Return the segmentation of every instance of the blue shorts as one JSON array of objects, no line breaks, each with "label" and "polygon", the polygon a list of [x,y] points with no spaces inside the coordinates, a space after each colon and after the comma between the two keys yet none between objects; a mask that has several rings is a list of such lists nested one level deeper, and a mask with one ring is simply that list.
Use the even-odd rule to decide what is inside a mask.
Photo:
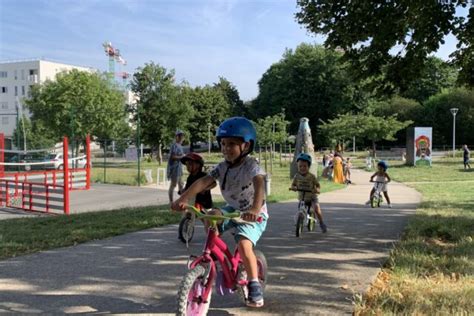
[{"label": "blue shorts", "polygon": [[[220,233],[231,229],[235,229],[235,240],[237,244],[242,237],[243,237],[251,241],[255,247],[257,242],[265,230],[267,222],[267,217],[264,215],[262,215],[262,222],[244,223],[237,223],[231,220],[225,220],[219,228]],[[227,205],[220,210],[225,214],[231,213],[236,210],[232,207]]]}]

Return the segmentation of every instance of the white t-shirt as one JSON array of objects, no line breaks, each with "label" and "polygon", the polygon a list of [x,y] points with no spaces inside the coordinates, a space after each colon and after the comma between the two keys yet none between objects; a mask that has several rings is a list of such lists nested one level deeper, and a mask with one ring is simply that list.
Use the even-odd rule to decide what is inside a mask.
[{"label": "white t-shirt", "polygon": [[[242,164],[233,168],[228,168],[228,163],[225,161],[220,162],[210,173],[211,177],[218,181],[220,186],[222,195],[224,199],[229,205],[237,210],[246,211],[253,205],[255,188],[254,190],[253,178],[258,175],[265,175],[265,173],[260,167],[254,158],[246,156]],[[263,206],[262,204],[261,212],[268,216],[265,201]]]}]

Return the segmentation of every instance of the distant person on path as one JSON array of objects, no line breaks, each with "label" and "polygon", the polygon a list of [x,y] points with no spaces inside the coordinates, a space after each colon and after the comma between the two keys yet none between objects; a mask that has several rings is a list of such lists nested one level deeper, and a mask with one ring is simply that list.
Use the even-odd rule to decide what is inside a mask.
[{"label": "distant person on path", "polygon": [[463,154],[464,168],[466,171],[467,167],[469,169],[471,169],[470,162],[470,150],[469,150],[467,145],[465,143],[463,146]]},{"label": "distant person on path", "polygon": [[339,153],[335,153],[334,155],[333,162],[333,180],[335,183],[344,184],[345,182],[343,171],[343,161],[341,156]]},{"label": "distant person on path", "polygon": [[382,191],[386,199],[389,208],[392,208],[389,196],[388,195],[388,188],[387,190],[388,185],[387,185],[391,180],[387,172],[386,172],[388,168],[387,164],[383,161],[379,161],[377,165],[377,169],[378,169],[370,178],[370,182],[374,182],[374,178],[375,178],[375,182],[369,196],[369,201],[366,202],[366,205],[370,205],[374,194],[376,190],[376,186],[381,184],[378,183],[383,183],[381,191]]},{"label": "distant person on path", "polygon": [[315,175],[309,171],[312,162],[312,158],[308,154],[302,153],[297,157],[297,163],[298,171],[295,175],[292,182],[290,189],[293,190],[303,190],[312,191],[312,194],[303,192],[299,192],[299,200],[302,201],[304,197],[305,203],[311,203],[312,207],[314,210],[318,219],[320,227],[323,233],[327,233],[327,227],[323,221],[322,214],[318,199],[318,195],[320,192],[320,184]]},{"label": "distant person on path", "polygon": [[177,184],[179,192],[183,189],[184,185],[182,179],[182,165],[180,159],[184,157],[184,151],[183,153],[182,143],[184,139],[184,132],[178,129],[175,134],[175,142],[170,146],[170,150],[167,169],[167,177],[170,182],[169,192],[168,190],[170,205],[173,201],[173,194]]},{"label": "distant person on path", "polygon": [[350,158],[347,158],[344,167],[344,175],[347,184],[351,184],[351,175],[352,163]]},{"label": "distant person on path", "polygon": [[[192,152],[187,154],[181,159],[181,163],[185,165],[189,174],[185,185],[184,190],[186,190],[197,180],[207,175],[207,173],[203,171],[204,162],[203,157],[196,153]],[[201,192],[196,195],[195,202],[205,209],[209,209],[213,207],[213,203],[210,188]]]}]

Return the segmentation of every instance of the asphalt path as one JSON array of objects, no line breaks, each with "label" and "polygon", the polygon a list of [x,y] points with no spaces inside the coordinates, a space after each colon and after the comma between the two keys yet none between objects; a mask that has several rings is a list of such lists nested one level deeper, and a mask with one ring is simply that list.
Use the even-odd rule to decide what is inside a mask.
[{"label": "asphalt path", "polygon": [[[364,205],[371,187],[368,181],[369,173],[355,170],[353,176],[353,184],[344,189],[320,195],[320,200],[328,230],[326,234],[320,232],[304,233],[301,238],[295,238],[293,217],[297,206],[296,201],[269,205],[270,219],[265,233],[257,247],[265,253],[269,267],[269,280],[265,295],[265,306],[259,310],[245,308],[236,295],[221,297],[214,293],[209,315],[304,315],[351,314],[353,294],[364,292],[380,270],[393,244],[399,237],[409,217],[414,211],[421,198],[416,191],[398,183],[389,184],[389,192],[395,208],[372,209]],[[176,294],[178,285],[186,271],[186,263],[190,253],[197,254],[202,250],[204,235],[202,227],[198,227],[189,249],[177,239],[177,225],[171,225],[78,245],[0,261],[0,313],[23,313],[72,314],[76,313],[107,314],[111,313],[132,314],[174,314]],[[232,242],[229,235],[225,239]]]}]

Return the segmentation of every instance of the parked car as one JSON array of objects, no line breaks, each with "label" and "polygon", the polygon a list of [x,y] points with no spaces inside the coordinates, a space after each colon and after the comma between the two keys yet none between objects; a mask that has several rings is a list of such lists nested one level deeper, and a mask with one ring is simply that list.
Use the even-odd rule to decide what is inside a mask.
[{"label": "parked car", "polygon": [[[63,154],[61,153],[54,153],[47,155],[44,159],[45,162],[53,162],[50,164],[46,165],[46,169],[51,169],[62,170],[64,166],[63,163]],[[68,158],[68,164],[69,168],[85,168],[87,161],[85,157],[84,158],[76,159],[72,159],[71,155],[69,153]]]}]

